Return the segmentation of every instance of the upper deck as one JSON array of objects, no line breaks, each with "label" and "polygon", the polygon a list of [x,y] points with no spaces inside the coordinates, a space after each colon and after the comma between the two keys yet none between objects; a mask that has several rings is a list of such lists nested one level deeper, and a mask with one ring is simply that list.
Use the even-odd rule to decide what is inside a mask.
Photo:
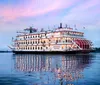
[{"label": "upper deck", "polygon": [[[46,30],[41,29],[41,31],[37,31],[35,28],[31,28],[31,27],[28,29],[26,30],[30,32],[26,32],[19,34],[16,36],[17,40],[31,39],[42,38],[51,38],[52,36],[55,37],[66,37],[79,38],[84,38],[84,33],[82,32],[78,32],[77,30],[73,30],[73,28],[67,27],[63,27],[61,26],[59,27],[55,30],[50,30],[44,31]],[[32,30],[36,30],[34,31],[32,33]]]}]

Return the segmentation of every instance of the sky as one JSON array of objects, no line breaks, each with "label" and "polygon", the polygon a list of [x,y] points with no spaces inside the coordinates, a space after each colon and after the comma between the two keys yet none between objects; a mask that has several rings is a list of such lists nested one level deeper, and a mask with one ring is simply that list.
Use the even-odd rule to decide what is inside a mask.
[{"label": "sky", "polygon": [[[64,27],[66,24],[74,29],[75,24],[77,29],[77,30],[85,33],[85,37],[93,42],[94,47],[100,47],[100,37],[99,39],[100,33],[100,0],[0,0],[0,46],[1,44],[0,49],[9,49],[8,47],[12,42],[12,37],[15,37],[17,31],[21,31],[26,28],[31,26],[35,27],[39,29],[43,28],[46,29],[53,29],[55,25],[57,28],[62,21]],[[82,28],[85,27],[85,29]]]}]

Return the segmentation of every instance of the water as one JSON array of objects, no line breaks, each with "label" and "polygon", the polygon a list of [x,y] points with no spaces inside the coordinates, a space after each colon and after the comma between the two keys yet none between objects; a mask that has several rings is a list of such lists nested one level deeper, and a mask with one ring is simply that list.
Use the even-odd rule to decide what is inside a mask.
[{"label": "water", "polygon": [[59,55],[41,54],[17,54],[17,55],[10,53],[0,53],[0,85],[100,85],[100,53],[93,53],[87,54],[81,55],[83,54],[73,55],[59,54]]}]

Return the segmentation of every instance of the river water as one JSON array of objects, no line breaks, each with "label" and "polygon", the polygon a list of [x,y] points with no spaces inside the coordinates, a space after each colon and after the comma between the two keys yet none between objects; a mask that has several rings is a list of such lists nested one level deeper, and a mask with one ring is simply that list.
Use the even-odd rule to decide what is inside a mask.
[{"label": "river water", "polygon": [[100,85],[100,53],[81,54],[76,54],[78,55],[72,54],[73,55],[65,54],[16,54],[18,55],[11,53],[0,53],[0,85]]}]

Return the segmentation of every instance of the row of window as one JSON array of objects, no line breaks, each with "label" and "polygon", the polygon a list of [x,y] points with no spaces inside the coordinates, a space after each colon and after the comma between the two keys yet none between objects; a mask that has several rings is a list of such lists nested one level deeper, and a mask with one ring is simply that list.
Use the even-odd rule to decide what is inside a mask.
[{"label": "row of window", "polygon": [[[42,43],[46,43],[46,41],[32,41],[30,42],[18,42],[15,44],[37,44]],[[61,40],[56,40],[56,43],[59,43],[63,41]],[[73,42],[70,40],[65,40],[63,42]]]},{"label": "row of window", "polygon": [[[63,40],[63,42],[69,42],[73,42],[70,40]],[[56,40],[56,43],[58,43],[62,42],[61,40]]]},{"label": "row of window", "polygon": [[35,46],[37,47],[20,47],[16,49],[25,50],[42,50],[43,48],[44,47],[39,47]]},{"label": "row of window", "polygon": [[31,38],[38,38],[45,37],[47,35],[45,34],[43,35],[36,35],[24,36],[24,39]]},{"label": "row of window", "polygon": [[47,36],[38,37],[36,36],[25,36],[23,37],[24,38],[20,37],[15,40],[25,40],[32,39],[37,38],[35,39],[42,38],[47,38]]},{"label": "row of window", "polygon": [[36,44],[43,43],[47,43],[44,41],[34,41],[32,42],[18,42],[15,44]]},{"label": "row of window", "polygon": [[69,32],[64,32],[63,35],[68,35],[79,36],[83,36],[83,34],[81,33]]}]

